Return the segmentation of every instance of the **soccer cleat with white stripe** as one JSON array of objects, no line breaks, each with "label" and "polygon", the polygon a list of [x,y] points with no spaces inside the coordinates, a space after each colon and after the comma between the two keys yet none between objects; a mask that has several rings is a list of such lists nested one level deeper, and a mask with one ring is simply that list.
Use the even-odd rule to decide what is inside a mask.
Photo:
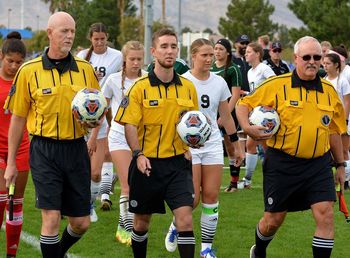
[{"label": "soccer cleat with white stripe", "polygon": [[255,251],[256,245],[253,245],[250,250],[250,258],[257,258],[255,254]]},{"label": "soccer cleat with white stripe", "polygon": [[177,243],[178,235],[176,228],[172,222],[169,228],[168,232],[165,238],[165,246],[168,252],[173,252],[175,251],[177,247]]}]

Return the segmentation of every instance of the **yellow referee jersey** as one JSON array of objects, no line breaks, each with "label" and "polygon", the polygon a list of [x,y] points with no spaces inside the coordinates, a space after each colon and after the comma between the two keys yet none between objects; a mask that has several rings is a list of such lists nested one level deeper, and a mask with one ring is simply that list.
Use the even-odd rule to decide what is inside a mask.
[{"label": "yellow referee jersey", "polygon": [[115,121],[124,124],[131,124],[138,127],[138,137],[141,149],[148,158],[165,158],[183,154],[188,148],[181,140],[176,131],[176,125],[183,111],[198,110],[198,102],[196,90],[193,83],[175,73],[173,80],[166,86],[157,78],[152,70],[149,74],[136,81],[122,101],[120,106],[116,114]]},{"label": "yellow referee jersey", "polygon": [[69,140],[82,137],[85,133],[85,129],[74,119],[71,109],[71,102],[76,92],[83,88],[93,88],[100,89],[100,87],[92,66],[87,62],[81,59],[69,55],[69,61],[60,73],[47,57],[46,52],[42,56],[25,63],[19,70],[14,80],[14,82],[4,106],[5,109],[9,109],[15,115],[27,118],[27,127],[30,134],[60,140]]},{"label": "yellow referee jersey", "polygon": [[334,87],[328,82],[318,76],[311,86],[301,81],[295,70],[294,72],[272,78],[267,80],[251,94],[239,100],[238,105],[247,105],[250,110],[255,106],[264,105],[270,106],[276,109],[279,115],[281,122],[279,130],[271,139],[267,140],[267,146],[278,149],[290,155],[302,158],[313,158],[321,156],[330,149],[329,135],[335,133],[342,134],[347,131],[345,114],[342,103]]}]

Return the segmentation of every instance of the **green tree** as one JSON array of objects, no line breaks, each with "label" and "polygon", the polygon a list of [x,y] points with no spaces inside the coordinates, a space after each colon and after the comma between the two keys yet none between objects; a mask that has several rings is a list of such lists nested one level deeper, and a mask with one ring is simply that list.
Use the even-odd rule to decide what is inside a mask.
[{"label": "green tree", "polygon": [[257,37],[264,34],[269,34],[271,37],[277,29],[277,24],[272,22],[269,17],[274,11],[274,6],[270,4],[268,0],[231,0],[231,3],[227,6],[226,18],[220,17],[218,29],[221,34],[229,39],[233,40],[240,34],[246,34],[252,39],[257,39]]},{"label": "green tree", "polygon": [[213,30],[209,28],[207,28],[203,30],[203,33],[207,33],[211,35],[213,34]]},{"label": "green tree", "polygon": [[190,28],[187,26],[185,27],[181,30],[181,34],[182,33],[192,32],[191,28]]},{"label": "green tree", "polygon": [[50,3],[49,7],[49,11],[53,14],[54,12],[59,11],[66,10],[70,4],[71,2],[75,2],[72,0],[41,0],[45,3]]},{"label": "green tree", "polygon": [[334,44],[341,44],[339,43],[349,44],[350,42],[348,35],[350,28],[350,6],[348,0],[325,0],[321,1],[317,0],[292,0],[288,5],[288,6],[300,20],[304,22],[305,26],[299,29],[295,29],[290,32],[294,41],[301,36],[308,34],[315,37],[320,41],[327,40],[331,41]]},{"label": "green tree", "polygon": [[48,40],[46,31],[42,30],[38,31],[36,31],[32,38],[27,41],[27,49],[28,53],[30,52],[34,52],[43,51],[48,45]]},{"label": "green tree", "polygon": [[[122,44],[116,40],[121,33],[120,22],[121,13],[125,17],[123,18],[131,16],[135,18],[137,9],[132,0],[124,0],[124,12],[119,11],[120,0],[60,0],[41,0],[45,2],[50,2],[50,10],[57,11],[66,11],[72,15],[76,22],[76,32],[74,44],[74,48],[79,45],[86,47],[90,45],[87,35],[90,25],[97,22],[102,22],[108,27],[109,39],[119,50]],[[126,36],[122,37],[126,39]]]}]

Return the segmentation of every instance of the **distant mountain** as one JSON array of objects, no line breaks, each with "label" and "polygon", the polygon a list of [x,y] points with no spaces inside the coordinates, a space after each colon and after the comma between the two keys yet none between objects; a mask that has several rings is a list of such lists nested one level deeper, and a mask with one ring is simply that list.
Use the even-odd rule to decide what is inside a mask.
[{"label": "distant mountain", "polygon": [[[48,10],[48,4],[46,4],[40,0],[0,0],[0,25],[6,27],[10,24],[10,28],[21,28],[22,21],[21,17],[23,17],[23,23],[24,27],[31,27],[34,31],[38,29],[44,29],[46,26],[48,18],[50,14]],[[228,4],[232,1],[228,0],[203,0],[199,1],[187,0],[181,0],[182,6],[182,27],[188,26],[194,31],[201,31],[206,28],[210,28],[216,33],[220,16],[225,18]],[[290,0],[271,0],[269,2],[275,6],[275,12],[271,17],[273,21],[284,24],[288,27],[300,27],[303,23],[296,18],[294,14],[288,9],[287,4]],[[178,20],[178,0],[166,0],[167,6],[166,10],[167,22],[177,28]],[[160,19],[161,13],[161,0],[154,0],[154,20]],[[134,0],[135,4],[139,6],[139,0]],[[24,5],[22,10],[21,6],[22,1]],[[23,15],[21,14],[23,9]]]},{"label": "distant mountain", "polygon": [[[226,17],[227,6],[232,1],[228,0],[203,0],[199,1],[187,0],[181,0],[182,20],[181,22],[182,28],[187,26],[193,30],[191,31],[201,31],[207,28],[211,28],[214,32],[218,32],[219,17]],[[294,27],[298,28],[304,24],[300,21],[288,7],[287,5],[290,0],[270,0],[270,3],[275,6],[275,11],[271,18],[275,23],[284,24],[289,28]],[[166,21],[177,28],[178,20],[178,6],[179,0],[166,0],[167,5],[166,12]],[[160,19],[161,15],[161,0],[154,0],[154,20]],[[137,6],[139,1],[136,1]]]}]

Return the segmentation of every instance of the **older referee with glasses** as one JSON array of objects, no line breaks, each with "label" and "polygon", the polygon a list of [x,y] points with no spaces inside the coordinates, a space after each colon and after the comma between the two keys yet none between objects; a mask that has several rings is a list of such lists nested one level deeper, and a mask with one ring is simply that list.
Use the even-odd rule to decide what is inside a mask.
[{"label": "older referee with glasses", "polygon": [[[263,83],[252,94],[245,97],[238,102],[236,110],[240,125],[247,134],[253,138],[259,140],[265,139],[268,147],[263,168],[263,186],[265,211],[256,228],[255,242],[250,251],[250,258],[265,258],[267,247],[286,217],[287,212],[307,210],[311,209],[316,225],[312,243],[313,258],[330,258],[334,242],[334,224],[333,205],[336,198],[335,183],[340,184],[343,191],[344,177],[344,161],[342,152],[341,135],[347,131],[344,109],[335,89],[332,85],[318,76],[322,53],[320,44],[315,38],[307,36],[298,40],[294,47],[294,58],[297,68],[291,73],[269,79]],[[250,125],[248,119],[249,111],[260,105],[266,105],[275,108],[279,114],[281,122],[279,131],[274,135],[264,133],[264,127]],[[333,164],[336,168],[335,181],[332,169]],[[283,249],[278,256],[283,258]]]}]

